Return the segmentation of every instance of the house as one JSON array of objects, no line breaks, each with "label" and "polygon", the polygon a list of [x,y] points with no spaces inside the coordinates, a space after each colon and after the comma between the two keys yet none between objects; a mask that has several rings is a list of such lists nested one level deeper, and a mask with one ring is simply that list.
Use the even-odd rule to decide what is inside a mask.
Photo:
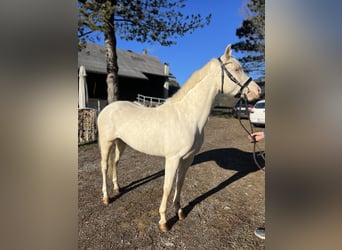
[{"label": "house", "polygon": [[[142,53],[138,53],[128,50],[117,49],[119,72],[118,71],[119,83],[118,89],[119,91],[119,100],[135,101],[138,94],[160,98],[165,98],[169,97],[167,80],[173,77],[169,72],[169,68],[168,64],[160,62],[158,58],[148,55],[146,51]],[[85,48],[78,52],[78,69],[81,65],[85,66],[87,77],[86,76],[88,95],[88,107],[97,108],[98,103],[100,103],[102,109],[107,103],[107,86],[106,79],[107,75],[106,64],[106,58],[105,47],[94,43],[87,43]]]}]

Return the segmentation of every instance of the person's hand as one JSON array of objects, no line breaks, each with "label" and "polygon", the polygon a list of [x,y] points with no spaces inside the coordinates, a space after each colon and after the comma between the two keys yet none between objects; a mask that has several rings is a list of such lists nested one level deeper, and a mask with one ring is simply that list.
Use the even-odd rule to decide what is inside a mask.
[{"label": "person's hand", "polygon": [[251,141],[251,142],[255,142],[255,141],[257,142],[263,139],[264,139],[264,132],[262,131],[258,132],[255,132],[253,133],[249,136],[248,136]]}]

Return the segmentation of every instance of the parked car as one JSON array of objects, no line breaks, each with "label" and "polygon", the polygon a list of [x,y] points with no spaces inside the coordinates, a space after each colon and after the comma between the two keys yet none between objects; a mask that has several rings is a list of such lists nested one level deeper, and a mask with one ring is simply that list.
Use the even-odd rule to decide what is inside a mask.
[{"label": "parked car", "polygon": [[243,118],[247,119],[249,118],[249,114],[251,110],[256,102],[257,101],[248,102],[247,105],[247,110],[246,107],[246,103],[242,101],[238,101],[235,105],[232,110],[232,113],[233,117],[238,118]]},{"label": "parked car", "polygon": [[259,125],[265,125],[265,99],[261,100],[259,100],[259,101],[255,103],[254,107],[251,109],[249,118],[251,123],[254,125],[258,126]]}]

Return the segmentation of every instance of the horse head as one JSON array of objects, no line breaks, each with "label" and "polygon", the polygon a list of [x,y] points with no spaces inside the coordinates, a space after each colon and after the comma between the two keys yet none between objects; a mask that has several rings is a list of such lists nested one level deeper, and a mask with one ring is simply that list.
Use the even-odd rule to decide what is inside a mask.
[{"label": "horse head", "polygon": [[245,98],[249,101],[259,98],[261,93],[261,89],[256,82],[251,79],[244,71],[241,65],[238,60],[234,58],[231,54],[231,45],[229,44],[226,48],[225,52],[222,56],[217,59],[220,64],[221,70],[221,77],[218,83],[218,89],[223,93],[228,93],[233,96],[239,98]]}]

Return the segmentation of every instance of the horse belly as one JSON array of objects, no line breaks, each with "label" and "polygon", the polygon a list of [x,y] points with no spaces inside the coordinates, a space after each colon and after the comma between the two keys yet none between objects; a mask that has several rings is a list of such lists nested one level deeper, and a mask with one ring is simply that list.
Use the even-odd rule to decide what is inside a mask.
[{"label": "horse belly", "polygon": [[188,133],[188,131],[180,126],[175,126],[172,122],[150,119],[147,121],[140,120],[140,121],[135,120],[130,122],[130,124],[119,130],[119,138],[129,145],[131,147],[136,150],[150,155],[161,156],[173,156],[177,155],[181,157],[197,146],[194,136]]},{"label": "horse belly", "polygon": [[144,130],[145,129],[138,128],[137,129],[131,130],[127,130],[123,133],[120,133],[118,137],[122,140],[132,148],[140,152],[156,156],[163,156],[164,154],[164,144],[162,143],[163,139],[161,136],[155,133],[149,133]]},{"label": "horse belly", "polygon": [[122,118],[123,122],[116,124],[115,132],[117,137],[122,140],[131,147],[136,150],[150,155],[160,156],[164,156],[165,152],[165,145],[166,141],[165,137],[168,132],[168,128],[166,128],[162,121],[162,116],[157,117],[157,116],[150,112],[145,112],[147,113],[143,115],[139,114],[135,115],[126,115]]}]

